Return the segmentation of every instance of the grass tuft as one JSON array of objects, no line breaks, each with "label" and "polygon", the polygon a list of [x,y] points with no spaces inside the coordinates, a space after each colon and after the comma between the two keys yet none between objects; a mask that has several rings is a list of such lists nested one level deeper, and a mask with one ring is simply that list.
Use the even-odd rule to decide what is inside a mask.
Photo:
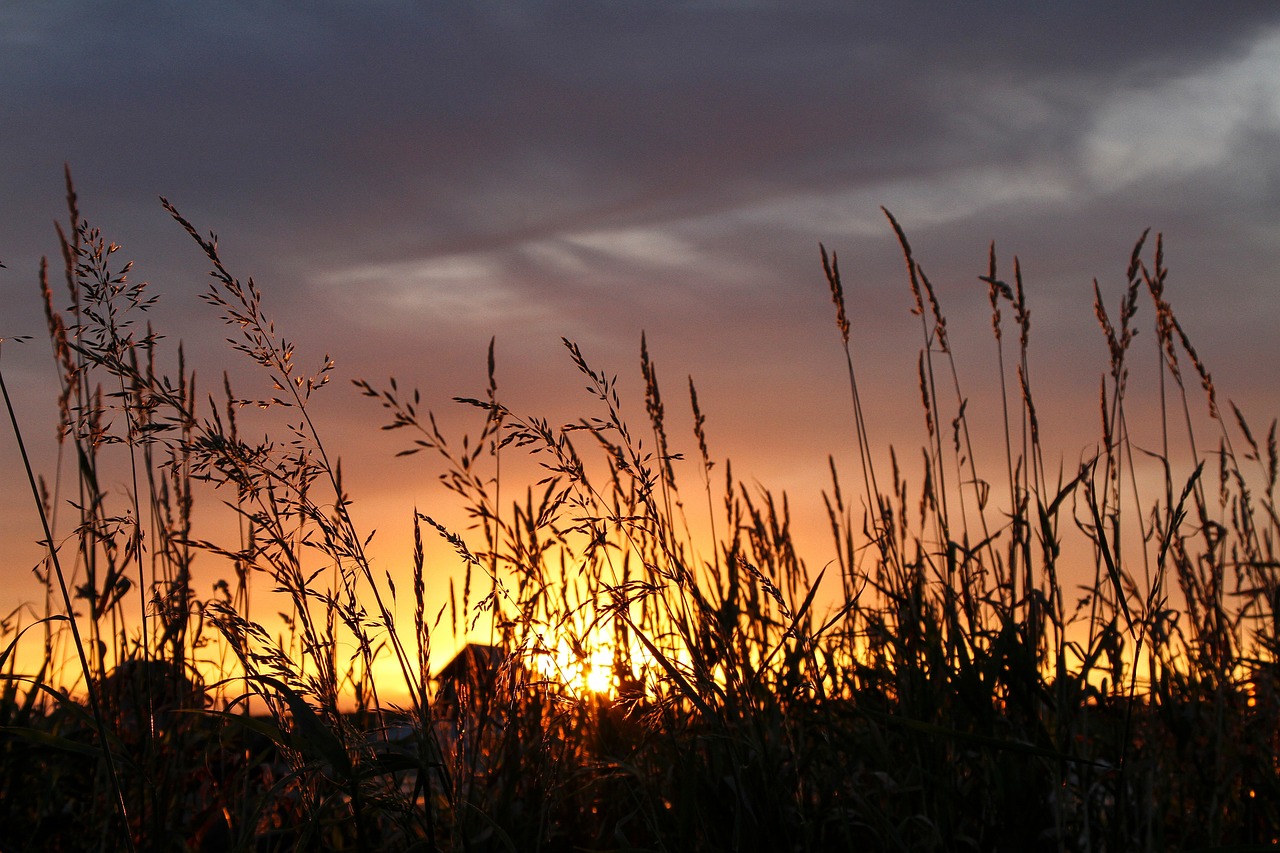
[{"label": "grass tuft", "polygon": [[[868,432],[853,335],[836,253],[819,248],[848,374],[856,484],[829,458],[831,482],[823,497],[833,545],[815,574],[795,543],[789,497],[737,480],[688,379],[692,436],[672,436],[655,358],[641,337],[642,426],[631,420],[617,380],[566,339],[566,353],[585,381],[584,416],[562,425],[503,403],[492,340],[484,392],[455,401],[481,416],[476,433],[447,437],[419,392],[359,379],[354,385],[414,459],[429,459],[471,523],[459,531],[412,507],[411,600],[368,557],[369,538],[313,412],[337,368],[326,353],[312,372],[267,312],[264,291],[224,266],[217,242],[163,202],[212,270],[204,298],[228,328],[230,350],[245,363],[204,393],[180,346],[170,351],[144,318],[157,297],[82,213],[68,174],[68,223],[58,228],[66,291],[56,295],[43,262],[38,276],[56,369],[60,460],[50,482],[29,476],[47,553],[43,612],[19,608],[0,622],[0,848],[231,850],[908,850],[1224,848],[1280,844],[1280,580],[1276,421],[1258,430],[1232,400],[1223,419],[1214,383],[1171,306],[1161,235],[1136,241],[1118,298],[1094,281],[1094,309],[1104,345],[1096,445],[1069,467],[1044,445],[1032,376],[1031,314],[1019,260],[1008,283],[992,243],[985,272],[993,341],[992,400],[965,391],[940,298],[891,213],[920,330],[916,369],[926,436],[913,483],[893,446],[883,455]],[[426,537],[439,536],[458,560],[447,598],[430,597]],[[196,529],[196,503],[222,503],[237,523],[231,542]],[[1143,322],[1153,326],[1150,387],[1134,387]],[[202,598],[190,581],[196,557],[220,565],[223,578]],[[1131,414],[1154,399],[1158,443],[1140,442]],[[990,442],[970,433],[978,410],[998,425]],[[432,657],[445,637],[465,650],[450,663]],[[539,467],[530,482],[511,481],[525,458]],[[989,471],[977,457],[991,445],[1004,455]],[[235,394],[230,376],[260,390]]]}]

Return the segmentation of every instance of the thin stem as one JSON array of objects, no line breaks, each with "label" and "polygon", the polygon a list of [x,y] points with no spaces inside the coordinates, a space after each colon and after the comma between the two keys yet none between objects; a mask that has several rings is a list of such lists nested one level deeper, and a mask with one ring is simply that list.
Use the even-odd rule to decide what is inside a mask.
[{"label": "thin stem", "polygon": [[3,397],[41,522],[47,548],[57,577],[76,649],[85,678],[86,689],[119,812],[123,822],[122,829],[128,851],[135,851],[135,846],[129,828],[128,812],[113,756],[108,741],[106,728],[83,642],[77,624],[70,595],[56,549],[53,544],[53,536],[30,461],[3,374],[0,368],[0,393]]}]

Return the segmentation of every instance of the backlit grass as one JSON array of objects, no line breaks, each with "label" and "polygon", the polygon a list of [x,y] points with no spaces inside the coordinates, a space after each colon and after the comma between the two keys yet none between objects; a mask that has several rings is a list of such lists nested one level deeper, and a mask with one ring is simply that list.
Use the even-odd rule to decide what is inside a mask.
[{"label": "backlit grass", "polygon": [[[68,177],[69,222],[58,231],[63,282],[39,271],[59,385],[60,466],[32,482],[33,536],[49,543],[42,612],[17,611],[0,625],[0,850],[349,850],[1156,850],[1274,844],[1280,831],[1276,421],[1260,429],[1223,399],[1172,308],[1160,235],[1137,241],[1119,294],[1096,290],[1096,317],[1109,360],[1099,366],[1096,446],[1088,452],[1042,445],[1028,295],[1017,260],[978,271],[991,305],[993,396],[970,399],[959,377],[943,309],[900,224],[888,216],[885,238],[899,240],[920,334],[916,377],[927,444],[889,449],[868,432],[856,339],[835,253],[814,259],[833,300],[832,354],[846,356],[854,471],[832,469],[825,499],[832,545],[817,556],[798,553],[787,497],[743,484],[718,457],[692,379],[672,397],[642,340],[643,400],[621,400],[616,379],[567,339],[564,344],[587,387],[581,419],[562,425],[504,404],[491,344],[487,386],[469,400],[482,426],[464,440],[445,437],[418,392],[360,379],[371,423],[403,435],[405,453],[428,457],[470,522],[459,531],[409,506],[415,537],[408,588],[371,564],[368,541],[311,403],[337,373],[331,357],[294,350],[266,292],[224,266],[216,242],[164,204],[213,270],[204,299],[223,321],[234,354],[269,391],[242,397],[227,374],[212,388],[145,322],[152,289],[135,283],[119,249],[82,217]],[[1147,399],[1156,399],[1158,446],[1132,439],[1130,373],[1138,358],[1161,365]],[[427,539],[441,538],[455,557],[448,597],[428,593]],[[192,522],[196,500],[226,504],[239,534],[204,532]],[[470,637],[478,625],[489,639],[449,664],[431,649]],[[691,407],[693,435],[668,436],[667,406]],[[225,578],[211,591],[191,583],[196,555]],[[514,483],[502,460],[534,461],[539,475]],[[980,468],[973,447],[1004,448],[992,471]],[[999,435],[971,436],[970,417],[980,409]]]}]

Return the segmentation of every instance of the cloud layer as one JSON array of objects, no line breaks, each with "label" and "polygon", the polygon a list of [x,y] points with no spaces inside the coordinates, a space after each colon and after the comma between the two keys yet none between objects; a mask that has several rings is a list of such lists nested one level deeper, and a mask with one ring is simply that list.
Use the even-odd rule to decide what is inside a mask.
[{"label": "cloud layer", "polygon": [[[1201,349],[1241,398],[1277,403],[1274,275],[1280,249],[1280,7],[1267,3],[1071,3],[1029,12],[1026,4],[659,2],[216,3],[190,14],[181,4],[118,2],[10,4],[0,12],[0,252],[6,335],[42,329],[33,271],[39,254],[57,255],[50,222],[61,215],[61,164],[71,163],[85,211],[130,253],[163,295],[169,332],[209,351],[222,337],[193,296],[204,274],[197,251],[162,213],[155,196],[169,196],[198,227],[217,229],[232,266],[262,282],[275,317],[307,351],[333,353],[345,375],[419,380],[438,405],[481,386],[485,343],[497,335],[501,371],[524,406],[572,410],[578,385],[558,348],[561,334],[580,341],[609,371],[632,375],[642,328],[676,389],[693,372],[725,451],[754,455],[760,479],[812,485],[829,451],[848,452],[837,346],[817,243],[839,250],[850,288],[856,348],[876,371],[868,383],[884,397],[886,432],[913,414],[914,328],[897,247],[879,206],[889,207],[908,230],[952,317],[984,335],[987,241],[1023,259],[1032,291],[1036,343],[1067,411],[1093,397],[1104,353],[1091,319],[1091,279],[1116,289],[1133,242],[1147,225],[1167,233],[1172,297]],[[45,405],[43,350],[5,351],[6,368],[25,378],[24,405]],[[332,421],[343,436],[377,419],[337,387]]]}]

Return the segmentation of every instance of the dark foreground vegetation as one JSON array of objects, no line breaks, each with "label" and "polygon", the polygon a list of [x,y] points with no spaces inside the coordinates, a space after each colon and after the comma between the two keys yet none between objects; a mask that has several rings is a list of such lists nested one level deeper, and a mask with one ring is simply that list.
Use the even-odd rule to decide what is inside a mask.
[{"label": "dark foreground vegetation", "polygon": [[[64,277],[40,271],[60,386],[61,475],[29,481],[50,553],[39,569],[47,598],[8,616],[0,640],[0,850],[798,850],[1135,850],[1263,848],[1280,836],[1280,697],[1275,424],[1258,431],[1216,389],[1168,302],[1160,237],[1137,242],[1121,290],[1095,303],[1104,343],[1096,446],[1081,459],[1042,448],[1033,390],[1029,316],[1019,267],[985,270],[994,336],[990,399],[966,399],[934,290],[893,217],[922,334],[918,378],[928,443],[909,452],[916,481],[867,432],[837,259],[821,254],[849,370],[849,412],[858,470],[836,473],[825,495],[836,558],[815,572],[797,554],[785,498],[742,483],[712,453],[692,381],[688,461],[669,442],[657,371],[643,346],[644,426],[626,422],[614,381],[565,341],[591,392],[588,415],[564,427],[505,408],[495,377],[475,400],[478,433],[448,441],[411,390],[357,381],[373,415],[407,436],[406,450],[436,454],[473,527],[459,532],[416,512],[409,588],[372,566],[336,461],[326,450],[309,402],[333,374],[327,356],[313,374],[269,319],[257,286],[224,268],[216,244],[165,204],[213,266],[206,300],[225,320],[232,344],[271,391],[242,399],[228,378],[198,389],[180,349],[163,346],[141,314],[155,297],[130,277],[116,247],[82,218],[68,179],[69,223],[59,230]],[[1141,446],[1130,435],[1128,382],[1140,320],[1150,381],[1140,391],[1159,417]],[[996,470],[977,467],[968,425],[980,405],[1003,426]],[[436,599],[423,541],[443,536],[461,561],[447,600]],[[493,629],[438,680],[430,638],[459,638],[476,624]],[[219,541],[191,525],[196,499],[236,514],[239,540]],[[540,463],[537,484],[502,482],[499,459]],[[192,584],[195,557],[224,566],[217,586]],[[608,694],[582,690],[579,669],[607,667]]]}]

